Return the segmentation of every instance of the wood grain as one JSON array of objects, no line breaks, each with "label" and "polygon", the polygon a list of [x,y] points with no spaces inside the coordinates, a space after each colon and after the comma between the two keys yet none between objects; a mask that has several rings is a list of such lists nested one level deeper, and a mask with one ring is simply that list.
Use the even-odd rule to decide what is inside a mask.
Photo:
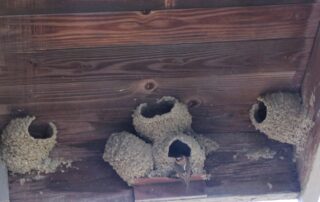
[{"label": "wood grain", "polygon": [[[300,189],[296,167],[291,146],[272,141],[254,130],[249,120],[248,111],[258,96],[269,91],[284,90],[299,91],[320,17],[320,5],[307,0],[279,1],[248,0],[244,1],[232,0],[215,1],[190,0],[112,1],[108,0],[80,1],[43,0],[9,1],[0,1],[0,127],[4,127],[11,118],[27,114],[36,115],[40,121],[52,121],[59,127],[58,146],[51,156],[74,160],[73,167],[46,176],[38,180],[32,179],[21,186],[20,177],[32,178],[32,176],[10,176],[11,201],[133,201],[133,192],[101,157],[105,143],[111,133],[123,130],[134,131],[131,121],[132,110],[141,102],[150,102],[165,95],[174,96],[187,104],[193,117],[193,129],[215,139],[221,148],[210,156],[206,162],[206,170],[213,176],[205,185],[205,194],[215,198],[236,196],[243,197],[262,195],[270,195],[276,199],[285,196],[296,196]],[[246,153],[262,147],[269,147],[278,153],[273,159],[249,160]],[[316,82],[315,74],[311,74],[312,78],[304,79]]]},{"label": "wood grain", "polygon": [[[146,186],[154,184],[160,184],[173,183],[178,182],[182,184],[180,179],[176,178],[164,177],[156,177],[148,178],[142,177],[144,178],[139,178],[134,181],[133,186]],[[203,174],[196,174],[198,175],[192,174],[190,177],[190,182],[197,181],[203,181],[207,179],[208,177],[207,175]]]},{"label": "wood grain", "polygon": [[[72,168],[66,169],[61,169],[56,173],[47,175],[43,175],[40,179],[34,176],[29,175],[27,176],[10,176],[10,197],[11,201],[19,201],[32,202],[45,201],[49,202],[74,201],[79,201],[83,202],[88,201],[106,202],[104,201],[113,202],[119,201],[128,202],[132,202],[133,196],[132,190],[126,185],[112,169],[109,165],[103,162],[101,156],[96,156],[79,161],[74,163]],[[20,180],[25,178],[25,183],[21,185]],[[72,153],[73,149],[68,151]]]},{"label": "wood grain", "polygon": [[[209,156],[210,160],[205,163],[212,176],[211,180],[207,184],[206,192],[209,196],[216,197],[230,195],[236,196],[239,195],[257,195],[270,193],[294,193],[300,189],[296,167],[293,159],[292,146],[267,139],[267,137],[258,133],[244,134],[229,134],[224,133],[218,134],[207,135],[214,139],[222,147],[217,151]],[[246,154],[265,147],[277,152],[273,159],[260,159],[257,161],[253,161],[247,158]]]},{"label": "wood grain", "polygon": [[297,39],[281,40],[252,41],[213,43],[147,46],[130,46],[82,49],[40,51],[29,53],[5,53],[3,64],[0,68],[0,115],[4,118],[15,109],[22,109],[46,119],[62,120],[67,122],[73,119],[79,120],[79,127],[88,125],[88,120],[100,123],[101,119],[107,122],[115,124],[122,123],[130,117],[132,110],[141,102],[148,101],[167,95],[175,96],[191,107],[191,111],[195,117],[193,122],[195,127],[202,132],[218,131],[223,132],[254,131],[249,121],[248,111],[259,95],[268,91],[283,89],[298,90],[313,40]]},{"label": "wood grain", "polygon": [[191,8],[211,8],[218,7],[241,6],[273,5],[282,4],[290,4],[311,3],[315,0],[247,0],[209,0],[211,1],[203,0],[134,0],[136,1],[119,0],[115,1],[111,0],[77,0],[79,1],[71,0],[26,0],[22,1],[18,0],[2,0],[0,3],[0,15],[15,15],[38,14],[45,14],[68,13],[91,12],[120,11],[134,11],[153,10]]},{"label": "wood grain", "polygon": [[[243,201],[249,201],[254,200],[260,201],[265,197],[272,200],[283,199],[290,199],[297,196],[300,188],[299,184],[297,171],[293,159],[292,147],[288,145],[269,140],[263,135],[258,133],[226,134],[228,133],[218,134],[206,134],[217,142],[221,146],[218,151],[210,155],[206,163],[206,169],[212,176],[210,180],[206,182],[204,193],[203,194],[201,184],[194,184],[194,192],[194,196],[198,195],[207,196],[210,201],[220,201],[239,202],[240,198],[248,196],[250,199]],[[173,188],[174,185],[170,184],[160,185],[158,184],[147,187],[139,187],[134,190],[138,200],[155,198],[159,199],[167,197],[188,197],[190,193],[183,191],[182,183],[177,185],[177,189]],[[247,158],[246,154],[265,147],[269,148],[273,151],[277,152],[273,159],[260,159],[257,161],[253,161]],[[228,199],[230,195],[234,199]]]},{"label": "wood grain", "polygon": [[309,61],[302,87],[302,93],[305,107],[308,109],[308,113],[309,117],[315,121],[315,125],[308,138],[308,142],[304,153],[303,158],[301,158],[299,163],[301,180],[304,187],[308,180],[312,167],[314,161],[315,155],[320,144],[320,78],[319,80],[320,71],[320,25],[319,27],[317,37],[316,37],[312,51],[312,54]]},{"label": "wood grain", "polygon": [[100,47],[113,45],[164,44],[173,44],[203,42],[232,41],[287,38],[314,37],[320,13],[318,4],[297,4],[295,5],[263,6],[264,7],[244,7],[209,9],[194,9],[162,11],[154,11],[147,15],[137,12],[123,12],[59,15],[14,16],[4,17],[0,17],[0,41],[4,50],[9,51],[27,51],[71,48]]},{"label": "wood grain", "polygon": [[3,53],[2,65],[0,63],[0,84],[4,86],[17,85],[69,83],[115,80],[122,82],[126,79],[144,79],[161,77],[162,78],[178,78],[199,77],[211,75],[236,75],[256,73],[291,72],[295,72],[296,86],[301,82],[312,45],[314,39],[283,39],[277,40],[234,42],[191,44],[144,46],[120,46],[100,48],[44,51],[40,51],[29,53],[21,52],[7,53]]},{"label": "wood grain", "polygon": [[[206,183],[205,192],[210,197],[227,197],[231,195],[244,196],[251,194],[264,196],[270,194],[281,196],[281,194],[297,194],[299,191],[299,184],[295,164],[292,160],[292,147],[288,145],[275,142],[267,139],[264,135],[257,133],[246,133],[242,134],[230,133],[216,134],[206,134],[215,140],[219,143],[220,148],[217,153],[210,155],[206,163],[206,169],[212,176],[211,180]],[[20,185],[20,180],[21,176],[10,177],[11,201],[31,201],[33,202],[42,201],[133,201],[132,190],[118,177],[107,163],[104,163],[101,157],[108,134],[105,134],[105,138],[93,141],[77,142],[69,143],[60,140],[58,145],[54,152],[54,156],[67,158],[70,156],[76,156],[73,168],[60,170],[58,173],[48,175],[40,179],[36,180],[30,176],[23,176],[32,179],[27,181],[24,185]],[[261,159],[257,161],[251,160],[246,158],[246,153],[261,147],[268,147],[277,152],[273,159]],[[86,153],[95,153],[94,155],[81,157],[79,152]],[[65,135],[65,131],[61,127],[59,137]],[[157,193],[161,195],[166,194],[165,190]],[[69,121],[70,126],[78,121]],[[107,131],[109,130],[107,124],[103,124]],[[273,184],[270,189],[268,183]],[[95,135],[99,134],[98,130]],[[92,131],[90,135],[94,135]],[[233,158],[236,154],[237,158]]]},{"label": "wood grain", "polygon": [[187,191],[184,184],[180,182],[174,182],[163,184],[154,184],[135,186],[133,188],[134,192],[135,202],[145,202],[154,200],[159,201],[173,201],[186,200],[191,201],[199,199],[204,199],[208,197],[205,193],[205,189],[206,185],[204,181],[194,181],[190,182],[189,188]]},{"label": "wood grain", "polygon": [[[151,101],[164,95],[174,95],[190,106],[190,110],[194,118],[194,128],[199,132],[231,132],[219,135],[211,134],[221,146],[221,151],[213,156],[207,164],[207,168],[214,177],[207,184],[206,192],[213,197],[219,196],[241,195],[241,190],[236,189],[241,185],[253,191],[247,194],[277,194],[285,192],[295,194],[299,191],[297,182],[295,166],[291,159],[291,147],[271,142],[260,134],[233,134],[240,131],[254,131],[249,121],[248,112],[256,97],[265,92],[282,88],[296,90],[300,87],[296,79],[301,76],[311,47],[311,40],[299,39],[232,42],[205,44],[190,44],[170,46],[132,46],[85,49],[38,51],[30,53],[7,53],[2,67],[0,91],[0,123],[3,124],[9,121],[10,115],[14,116],[20,113],[35,114],[41,121],[54,121],[59,128],[58,145],[52,155],[74,160],[79,170],[73,169],[64,173],[53,174],[43,180],[28,182],[21,187],[18,177],[11,179],[11,198],[15,201],[58,201],[91,200],[128,201],[132,200],[132,192],[101,159],[105,141],[112,132],[123,130],[133,131],[131,123],[131,112],[140,102]],[[277,159],[254,162],[246,161],[244,149],[253,149],[270,145],[285,157],[285,161]],[[238,153],[240,159],[234,161],[229,159]],[[272,183],[275,188],[270,191],[266,183]],[[111,183],[115,183],[113,189],[106,187]],[[86,186],[91,186],[85,193]]]},{"label": "wood grain", "polygon": [[[187,104],[193,105],[196,103],[192,111],[195,117],[194,125],[199,127],[202,132],[213,128],[220,131],[240,131],[253,130],[248,118],[248,110],[257,97],[262,93],[269,91],[283,89],[289,89],[296,90],[293,83],[294,77],[294,72],[278,72],[276,73],[246,74],[236,76],[232,75],[226,76],[215,76],[213,75],[196,78],[172,79],[157,78],[154,81],[158,87],[150,92],[150,90],[146,90],[144,86],[148,85],[149,80],[139,80],[135,81],[129,80],[125,83],[114,81],[85,82],[47,85],[46,84],[13,86],[4,86],[0,87],[0,91],[2,114],[6,114],[14,107],[28,110],[40,116],[50,117],[54,119],[65,116],[77,116],[77,114],[87,112],[82,116],[95,116],[95,113],[105,111],[105,117],[114,122],[119,121],[126,117],[130,116],[131,112],[142,100],[147,101],[167,95],[178,97]],[[195,91],[189,91],[190,88],[198,89]],[[85,114],[91,111],[95,112],[92,114]]]}]

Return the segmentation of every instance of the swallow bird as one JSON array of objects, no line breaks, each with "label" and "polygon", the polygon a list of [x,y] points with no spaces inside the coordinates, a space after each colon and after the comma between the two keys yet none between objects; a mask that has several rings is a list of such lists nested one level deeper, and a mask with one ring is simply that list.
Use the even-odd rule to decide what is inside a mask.
[{"label": "swallow bird", "polygon": [[185,156],[180,156],[182,157],[176,157],[175,161],[174,170],[176,174],[176,177],[182,180],[182,182],[186,185],[186,189],[188,190],[190,182],[190,180],[192,173],[189,157]]}]

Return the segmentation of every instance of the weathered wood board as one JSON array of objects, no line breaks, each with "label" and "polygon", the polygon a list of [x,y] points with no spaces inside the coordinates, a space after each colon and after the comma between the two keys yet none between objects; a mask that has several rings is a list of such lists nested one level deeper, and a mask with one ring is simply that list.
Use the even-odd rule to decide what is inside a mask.
[{"label": "weathered wood board", "polygon": [[[0,1],[0,127],[4,127],[11,118],[24,114],[36,115],[41,121],[53,121],[59,128],[58,144],[52,155],[75,161],[73,167],[39,178],[32,176],[10,176],[10,196],[12,201],[132,201],[134,197],[132,188],[128,187],[102,158],[105,142],[111,133],[126,130],[134,132],[131,122],[131,112],[138,104],[168,95],[175,96],[188,105],[193,117],[193,129],[215,139],[221,148],[206,160],[206,169],[213,177],[205,183],[204,193],[213,200],[229,199],[235,196],[243,198],[295,198],[300,190],[298,175],[291,146],[272,141],[256,131],[250,123],[248,111],[259,95],[276,90],[300,91],[320,17],[319,4],[312,0],[276,1],[239,1],[235,0],[219,1],[185,0],[167,1],[154,0],[137,3],[122,0],[80,1],[37,1],[29,0],[22,2],[14,0]],[[271,159],[250,160],[246,156],[247,152],[267,146],[278,153]]]},{"label": "weathered wood board", "polygon": [[310,58],[308,66],[303,83],[302,90],[303,97],[304,99],[304,103],[308,110],[308,115],[315,121],[315,125],[313,129],[310,133],[308,138],[308,142],[302,158],[299,161],[300,176],[302,184],[303,190],[303,201],[308,202],[318,200],[320,196],[320,192],[318,188],[318,182],[317,177],[320,170],[319,166],[320,136],[320,27],[319,25],[317,36],[314,43],[312,54]]},{"label": "weathered wood board", "polygon": [[3,43],[2,46],[6,51],[23,51],[27,52],[38,50],[78,48],[101,47],[116,45],[154,45],[165,44],[198,43],[229,41],[263,40],[285,38],[314,38],[320,14],[320,6],[317,4],[294,4],[292,5],[286,5],[247,7],[221,8],[213,9],[189,9],[162,11],[154,11],[147,15],[141,14],[141,12],[130,12],[88,13],[56,15],[0,16],[0,36]]},{"label": "weathered wood board", "polygon": [[[210,156],[206,162],[206,169],[212,177],[206,184],[204,192],[208,197],[226,197],[234,195],[240,196],[253,195],[274,195],[275,198],[280,197],[285,193],[287,197],[297,196],[300,190],[298,176],[296,167],[293,157],[292,146],[279,143],[267,139],[264,135],[257,133],[245,133],[241,134],[231,133],[223,133],[219,134],[206,134],[216,140],[220,147],[218,151]],[[101,140],[81,142],[69,142],[65,141],[61,142],[55,150],[54,155],[67,158],[72,158],[75,162],[72,168],[68,169],[63,169],[56,173],[47,175],[39,179],[34,177],[26,176],[23,178],[29,179],[21,186],[21,176],[10,177],[11,201],[24,201],[28,202],[41,201],[86,201],[90,200],[95,201],[133,201],[133,192],[131,188],[117,176],[110,166],[102,160],[101,156],[104,149],[105,140],[107,139],[108,133],[100,133]],[[258,149],[263,147],[267,147],[277,152],[273,158],[255,160],[247,158],[247,154]],[[166,195],[165,190],[158,194]],[[82,139],[84,134],[78,134]]]},{"label": "weathered wood board", "polygon": [[121,0],[113,1],[115,0],[82,0],[76,2],[72,0],[26,0],[22,1],[18,0],[2,0],[0,3],[0,15],[16,15],[39,14],[73,13],[88,12],[118,11],[139,11],[148,12],[152,10],[175,9],[198,8],[232,7],[241,6],[256,6],[267,5],[290,4],[297,4],[317,2],[319,0],[246,0],[209,0],[211,1],[203,0],[137,0],[133,1]]}]

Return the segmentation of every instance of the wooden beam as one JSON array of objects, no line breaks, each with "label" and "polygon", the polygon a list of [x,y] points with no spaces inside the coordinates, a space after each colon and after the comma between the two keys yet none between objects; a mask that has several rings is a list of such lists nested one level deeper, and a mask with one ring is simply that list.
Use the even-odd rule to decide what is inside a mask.
[{"label": "wooden beam", "polygon": [[132,11],[155,10],[170,9],[203,8],[228,7],[239,6],[257,6],[266,5],[289,4],[311,3],[315,0],[267,0],[269,1],[261,0],[209,0],[211,1],[203,0],[137,0],[133,1],[121,0],[76,0],[25,0],[23,1],[19,0],[2,0],[0,3],[0,15],[17,15],[40,14],[74,13],[85,12],[94,12],[117,11]]},{"label": "wooden beam", "polygon": [[55,50],[39,51],[28,53],[21,50],[16,52],[9,52],[3,51],[0,58],[0,86],[11,86],[24,85],[68,83],[87,82],[95,82],[111,80],[119,80],[123,82],[130,80],[156,78],[176,78],[205,77],[209,75],[225,76],[266,73],[274,74],[289,73],[294,74],[294,80],[290,81],[295,86],[299,86],[301,83],[313,43],[313,39],[301,39],[282,39],[272,40],[250,41],[189,44],[167,45],[156,45],[146,46],[142,45],[132,46],[113,46],[100,48],[61,50]]},{"label": "wooden beam", "polygon": [[208,132],[212,131],[221,132],[255,132],[249,121],[248,111],[259,95],[268,91],[283,89],[298,90],[301,82],[313,40],[305,39],[282,39],[276,40],[192,44],[145,46],[119,46],[103,48],[39,51],[30,53],[21,52],[13,53],[5,53],[0,75],[0,118],[4,124],[11,111],[16,108],[24,109],[37,116],[47,119],[55,119],[67,122],[73,119],[79,121],[79,129],[87,125],[88,120],[99,122],[100,117],[96,115],[104,111],[104,122],[121,123],[128,121],[132,110],[141,102],[147,101],[167,95],[175,96],[188,105],[195,118],[193,122],[195,128],[200,132]]},{"label": "wooden beam", "polygon": [[142,45],[194,43],[211,42],[257,40],[287,38],[298,38],[302,37],[313,38],[315,35],[317,24],[320,17],[320,8],[318,4],[296,4],[292,5],[285,5],[254,7],[244,7],[209,9],[188,9],[164,11],[155,11],[148,14],[136,12],[93,13],[87,14],[59,15],[18,16],[0,17],[0,36],[1,48],[7,51],[27,51],[55,49],[78,48],[101,47],[113,45]]},{"label": "wooden beam", "polygon": [[[293,155],[293,150],[292,146],[276,142],[268,139],[263,135],[259,133],[212,133],[206,135],[212,138],[220,145],[220,149],[216,152],[210,155],[206,161],[205,169],[211,175],[211,179],[205,182],[204,193],[208,197],[208,201],[228,201],[226,199],[233,202],[240,198],[260,200],[268,198],[271,199],[291,199],[298,196],[300,190],[295,163],[292,161]],[[57,121],[60,131],[58,136],[59,142],[57,148],[53,151],[53,156],[70,159],[73,158],[74,162],[72,168],[66,169],[53,174],[46,175],[39,179],[35,180],[33,176],[10,176],[11,200],[16,201],[30,202],[37,201],[72,201],[76,200],[91,201],[133,201],[132,189],[128,187],[116,174],[108,164],[104,162],[101,157],[105,144],[107,138],[111,132],[126,129],[125,127],[109,128],[112,124],[101,121],[104,128],[97,131],[76,132],[76,128],[73,132],[78,138],[72,138],[68,142],[65,137],[70,135],[67,131],[72,127],[77,128],[76,124],[78,120],[68,121],[69,128],[60,124],[63,122]],[[263,147],[267,147],[276,152],[273,158],[266,159],[262,158],[256,160],[252,159],[248,159],[246,155],[251,152]],[[166,192],[170,192],[173,197],[172,189],[160,188],[163,191],[159,192],[140,193],[145,196],[150,197],[157,195],[166,196]],[[23,185],[20,184],[21,177],[27,179]]]},{"label": "wooden beam", "polygon": [[[272,195],[278,199],[290,199],[299,195],[300,187],[295,162],[293,162],[294,155],[292,152],[292,146],[267,139],[267,137],[260,133],[255,133],[247,134],[240,133],[236,134],[213,134],[210,136],[217,141],[221,147],[220,149],[209,156],[209,160],[205,163],[207,169],[212,178],[207,182],[206,193],[209,198],[217,198],[224,197],[228,198],[230,196],[234,197],[234,202],[238,201],[237,197],[255,196],[261,200],[268,195]],[[260,159],[256,161],[248,159],[246,155],[251,152],[268,146],[272,151],[276,151],[276,155],[270,159]],[[257,135],[254,139],[252,135]]]},{"label": "wooden beam", "polygon": [[314,154],[314,156],[312,166],[310,169],[310,172],[309,177],[302,192],[301,198],[301,202],[319,202],[320,198],[319,184],[320,174],[320,147],[318,147],[318,150],[316,154]]},{"label": "wooden beam", "polygon": [[159,184],[155,183],[154,184],[142,185],[134,186],[133,188],[134,190],[135,202],[144,202],[161,201],[165,202],[166,201],[186,200],[195,201],[200,200],[204,200],[208,197],[205,193],[205,189],[206,185],[204,181],[191,181],[189,187],[187,191],[185,184],[181,183],[181,181],[176,182],[160,183]]},{"label": "wooden beam", "polygon": [[320,166],[319,168],[320,162],[320,81],[319,77],[320,73],[320,25],[319,27],[317,36],[315,40],[313,49],[312,53],[306,73],[304,81],[302,88],[304,103],[308,110],[310,117],[315,121],[315,125],[313,129],[309,135],[308,144],[302,159],[300,159],[300,173],[303,189],[302,198],[304,202],[313,202],[318,200],[320,195],[320,190],[315,187],[319,187],[319,180]]},{"label": "wooden beam", "polygon": [[9,191],[8,176],[8,172],[6,166],[0,160],[0,202],[9,202]]},{"label": "wooden beam", "polygon": [[[0,99],[0,124],[6,124],[14,114],[24,112],[35,115],[43,121],[54,121],[59,128],[58,145],[52,156],[75,160],[73,168],[48,175],[39,180],[33,180],[32,176],[22,176],[31,180],[21,186],[19,175],[10,178],[12,201],[28,201],[51,200],[61,201],[80,200],[90,200],[129,201],[133,199],[132,191],[101,158],[106,140],[112,132],[123,130],[133,131],[130,116],[133,109],[141,102],[150,101],[165,95],[175,96],[188,105],[194,118],[193,126],[197,132],[201,132],[213,137],[220,144],[220,150],[209,157],[205,168],[214,177],[206,183],[205,193],[212,198],[248,197],[272,195],[273,199],[280,199],[284,196],[291,198],[299,193],[300,189],[291,146],[269,140],[261,134],[254,132],[249,120],[248,111],[259,95],[268,91],[283,89],[298,90],[303,74],[311,46],[311,39],[315,36],[319,13],[315,4],[296,4],[275,6],[222,8],[216,9],[198,9],[143,12],[128,12],[44,15],[8,16],[0,17]],[[249,160],[245,153],[266,146],[278,152],[273,159]],[[238,134],[239,131],[252,133]]]}]

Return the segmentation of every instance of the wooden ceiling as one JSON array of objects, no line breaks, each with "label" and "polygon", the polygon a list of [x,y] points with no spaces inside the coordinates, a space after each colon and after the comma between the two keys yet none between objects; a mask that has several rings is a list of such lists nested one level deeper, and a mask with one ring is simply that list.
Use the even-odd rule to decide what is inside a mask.
[{"label": "wooden ceiling", "polygon": [[[320,17],[320,4],[310,0],[277,1],[269,0],[226,0],[222,1],[188,0],[147,0],[134,1],[90,0],[81,1],[69,0],[31,0],[25,1],[5,0],[0,2],[0,123],[3,127],[12,117],[26,113],[36,115],[41,121],[54,121],[59,128],[58,145],[53,155],[75,160],[75,167],[66,172],[49,175],[44,179],[27,183],[20,187],[19,177],[10,177],[11,199],[15,201],[41,201],[48,198],[52,201],[92,200],[129,201],[133,199],[132,191],[101,158],[105,142],[111,133],[124,129],[132,131],[131,120],[132,110],[141,102],[150,101],[165,95],[175,96],[188,105],[193,116],[193,126],[196,131],[210,135],[222,145],[221,150],[207,161],[208,171],[217,177],[207,183],[207,194],[214,196],[221,195],[299,193],[299,186],[296,167],[292,160],[292,147],[268,140],[254,130],[249,121],[248,111],[258,96],[269,91],[280,90],[300,91]],[[254,149],[263,146],[270,146],[287,158],[281,160],[278,155],[275,159],[254,162],[243,159],[235,160],[231,157],[246,148]],[[273,190],[268,190],[267,182],[275,184]],[[238,191],[240,186],[249,191]]]}]

